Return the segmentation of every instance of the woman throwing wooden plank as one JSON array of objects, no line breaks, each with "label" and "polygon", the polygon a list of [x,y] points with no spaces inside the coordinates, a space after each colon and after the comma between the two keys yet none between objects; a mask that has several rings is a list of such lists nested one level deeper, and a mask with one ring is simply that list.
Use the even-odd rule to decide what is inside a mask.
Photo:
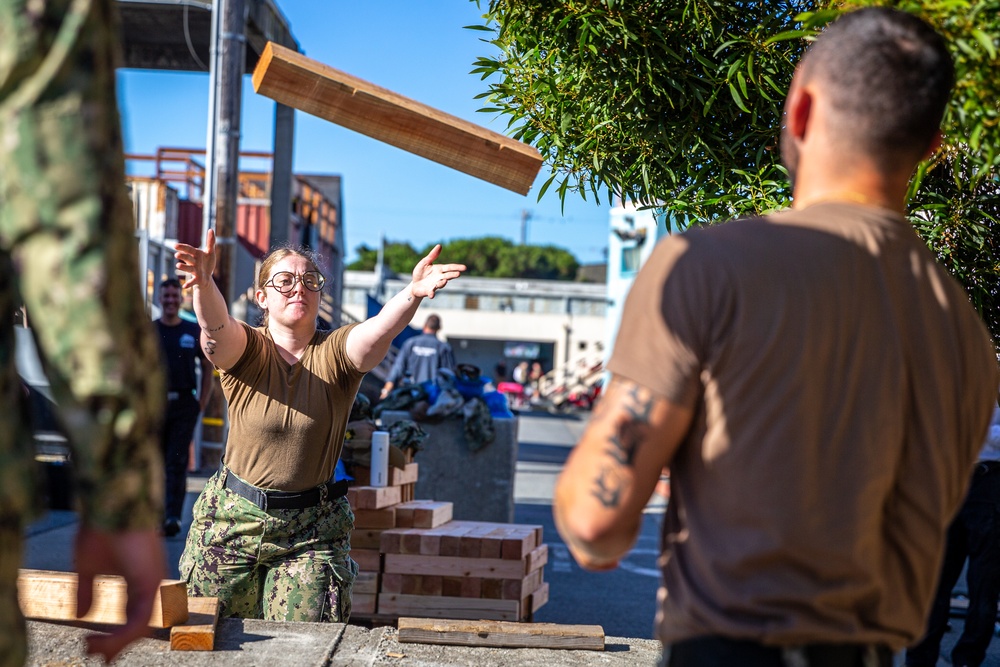
[{"label": "woman throwing wooden plank", "polygon": [[201,342],[207,356],[220,371],[222,387],[228,402],[230,429],[223,467],[211,478],[194,506],[194,519],[179,566],[190,595],[220,597],[222,616],[276,620],[345,622],[350,617],[352,585],[358,568],[349,555],[353,514],[346,499],[346,485],[331,481],[341,450],[350,409],[364,374],[382,361],[394,337],[408,324],[423,298],[431,298],[467,267],[457,264],[434,264],[441,250],[439,245],[415,266],[410,284],[386,303],[377,317],[329,332],[317,331],[316,323],[324,277],[309,252],[284,248],[272,252],[260,266],[255,293],[256,304],[264,313],[263,326],[255,328],[232,318],[212,276],[216,262],[214,233],[209,231],[205,250],[177,244],[177,269],[189,276],[184,286],[193,288],[195,311],[202,329]]}]

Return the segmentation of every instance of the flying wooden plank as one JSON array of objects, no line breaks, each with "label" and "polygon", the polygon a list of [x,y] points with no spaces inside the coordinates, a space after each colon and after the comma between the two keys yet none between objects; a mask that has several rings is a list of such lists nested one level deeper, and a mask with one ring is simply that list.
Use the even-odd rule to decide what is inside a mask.
[{"label": "flying wooden plank", "polygon": [[[77,573],[21,569],[18,574],[18,601],[24,616],[31,619],[62,621],[82,621],[102,624],[123,625],[126,621],[127,588],[123,577],[105,575],[95,576],[93,588],[93,600],[90,611],[82,618],[76,617],[76,603],[78,579]],[[188,621],[188,612],[186,588],[183,581],[164,580],[160,585],[156,595],[149,625],[155,628],[171,627]]]},{"label": "flying wooden plank", "polygon": [[280,103],[311,114],[365,135],[523,195],[529,191],[541,167],[542,157],[533,147],[403,96],[328,66],[274,43],[268,43],[251,77],[255,91]]},{"label": "flying wooden plank", "polygon": [[468,646],[517,648],[522,647],[604,651],[605,639],[603,628],[597,625],[565,625],[546,623],[521,623],[498,621],[467,621],[401,617],[398,622],[398,641],[402,643],[423,643]]},{"label": "flying wooden plank", "polygon": [[188,599],[189,618],[186,623],[172,627],[170,634],[170,650],[175,651],[214,651],[214,643],[218,619],[219,607],[219,600],[215,597],[193,597]]}]

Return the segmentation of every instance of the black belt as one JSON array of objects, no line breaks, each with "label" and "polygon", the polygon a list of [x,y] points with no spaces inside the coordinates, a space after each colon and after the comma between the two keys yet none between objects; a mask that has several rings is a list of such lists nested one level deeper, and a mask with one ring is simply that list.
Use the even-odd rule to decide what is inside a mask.
[{"label": "black belt", "polygon": [[879,645],[816,643],[786,648],[767,646],[748,640],[741,640],[720,636],[707,636],[678,642],[669,646],[669,661],[665,662],[672,667],[701,667],[705,665],[740,665],[756,667],[790,667],[794,665],[807,665],[811,667],[850,667],[871,664],[866,658],[875,657],[875,663],[881,667],[890,667],[892,663],[892,651],[887,646]]},{"label": "black belt", "polygon": [[280,509],[304,509],[316,506],[322,501],[325,493],[326,498],[331,500],[341,498],[347,495],[348,487],[348,480],[329,481],[319,486],[300,492],[287,492],[261,489],[240,479],[223,465],[222,473],[225,477],[224,487],[248,500],[264,511]]},{"label": "black belt", "polygon": [[1000,471],[1000,461],[992,460],[984,460],[978,462],[974,470],[974,476],[979,476],[987,474],[991,474]]}]

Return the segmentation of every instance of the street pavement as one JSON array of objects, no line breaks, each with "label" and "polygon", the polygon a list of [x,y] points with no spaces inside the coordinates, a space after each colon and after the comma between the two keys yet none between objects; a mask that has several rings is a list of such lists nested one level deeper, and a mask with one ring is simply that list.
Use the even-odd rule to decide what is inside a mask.
[{"label": "street pavement", "polygon": [[[616,571],[589,573],[576,566],[554,528],[550,507],[555,481],[568,454],[585,427],[587,414],[553,416],[546,413],[521,413],[519,427],[519,448],[515,487],[515,523],[542,525],[550,556],[543,578],[550,584],[550,601],[535,614],[535,621],[564,624],[602,625],[608,638],[608,650],[603,653],[484,649],[443,651],[444,647],[423,647],[397,644],[391,629],[365,629],[337,624],[337,628],[324,628],[315,624],[297,624],[293,627],[250,621],[231,622],[220,627],[220,640],[246,654],[233,662],[237,655],[227,651],[226,664],[268,664],[272,667],[288,664],[349,665],[389,664],[435,666],[473,664],[524,666],[528,665],[655,664],[658,644],[651,641],[658,575],[656,564],[660,527],[665,501],[656,495],[648,505],[637,545]],[[30,526],[27,533],[25,568],[72,571],[71,546],[78,522],[75,513],[55,510]],[[33,647],[48,646],[45,660],[38,659],[30,665],[77,664],[64,658],[52,660],[62,645],[72,655],[84,632],[74,627],[32,623]],[[178,576],[177,565],[190,520],[190,507],[208,475],[190,475],[185,521],[179,536],[164,539],[173,578]],[[213,664],[211,656],[194,657],[171,654],[154,659],[162,653],[162,638],[159,645],[152,639],[126,664]],[[951,628],[941,650],[946,656],[961,629],[961,619],[953,619]],[[1000,667],[1000,641],[994,641],[983,667]],[[399,654],[409,657],[381,662],[381,656]],[[902,656],[896,656],[896,665],[902,665]],[[943,657],[939,664],[951,664]]]}]

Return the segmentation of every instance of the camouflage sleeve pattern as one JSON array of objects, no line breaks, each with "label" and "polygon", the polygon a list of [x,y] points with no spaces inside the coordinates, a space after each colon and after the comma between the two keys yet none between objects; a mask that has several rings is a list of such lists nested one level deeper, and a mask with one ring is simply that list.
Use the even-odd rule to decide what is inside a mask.
[{"label": "camouflage sleeve pattern", "polygon": [[111,0],[0,0],[0,253],[7,253],[19,277],[14,288],[24,303],[65,429],[73,447],[83,524],[106,530],[146,529],[158,526],[162,509],[162,465],[158,444],[163,395],[157,344],[141,298],[133,217],[124,182],[124,167],[114,82],[118,27]]}]

